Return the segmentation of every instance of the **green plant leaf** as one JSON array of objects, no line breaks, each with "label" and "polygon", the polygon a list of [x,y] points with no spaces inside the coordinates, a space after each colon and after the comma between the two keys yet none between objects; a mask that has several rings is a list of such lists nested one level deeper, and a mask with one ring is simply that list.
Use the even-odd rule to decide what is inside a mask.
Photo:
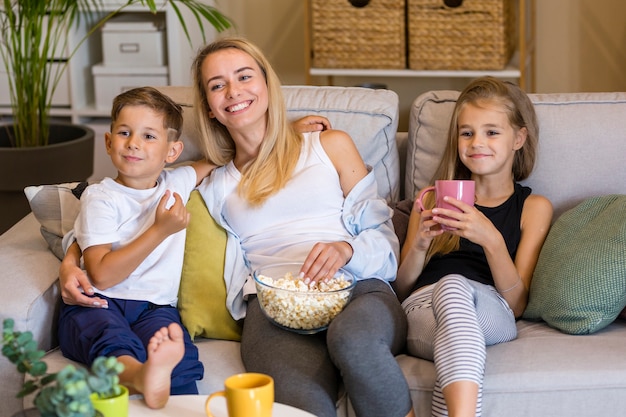
[{"label": "green plant leaf", "polygon": [[[4,62],[6,74],[9,74],[9,96],[12,110],[14,131],[10,140],[13,146],[18,147],[44,146],[48,144],[50,117],[53,96],[71,60],[84,43],[110,19],[132,5],[135,11],[141,6],[151,13],[158,13],[163,4],[171,5],[188,40],[191,40],[184,17],[179,10],[184,6],[191,11],[206,43],[204,24],[207,22],[219,32],[231,27],[231,22],[216,9],[200,0],[168,0],[156,2],[155,0],[126,0],[114,11],[105,13],[105,0],[3,0],[0,4],[0,32],[4,40],[0,43],[0,60]],[[58,66],[58,70],[52,70],[49,61],[59,56],[64,49],[69,49],[67,61]],[[69,34],[74,32],[80,25],[87,28],[85,35],[71,40]]]},{"label": "green plant leaf", "polygon": [[34,382],[36,381],[30,380],[24,383],[21,390],[18,392],[17,397],[21,398],[34,392],[39,388],[39,385]]},{"label": "green plant leaf", "polygon": [[38,361],[33,363],[29,371],[30,375],[34,376],[35,377],[41,376],[45,374],[47,370],[47,366],[46,362]]}]

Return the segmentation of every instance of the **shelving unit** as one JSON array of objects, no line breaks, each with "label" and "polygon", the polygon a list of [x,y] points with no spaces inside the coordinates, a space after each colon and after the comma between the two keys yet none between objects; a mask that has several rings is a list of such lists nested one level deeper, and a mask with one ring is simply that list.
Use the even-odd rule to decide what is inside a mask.
[{"label": "shelving unit", "polygon": [[307,83],[312,84],[311,76],[326,76],[328,85],[334,85],[334,77],[380,77],[397,78],[401,77],[408,78],[414,77],[427,78],[474,78],[487,75],[508,79],[517,79],[521,87],[528,92],[533,92],[535,88],[534,70],[535,56],[535,0],[517,0],[517,19],[518,41],[517,49],[508,65],[503,70],[487,71],[464,71],[418,70],[403,69],[398,70],[358,69],[344,69],[318,68],[312,67],[311,23],[310,18],[311,5],[309,0],[305,9],[305,64],[307,71]]},{"label": "shelving unit", "polygon": [[[99,64],[102,60],[102,44],[100,31],[97,31],[84,42],[70,60],[65,74],[67,87],[61,86],[65,91],[59,92],[62,97],[61,101],[53,100],[54,106],[51,112],[52,116],[64,119],[70,119],[72,123],[87,123],[95,119],[108,119],[110,110],[98,110],[95,105],[94,80],[91,69],[93,65]],[[179,8],[184,17],[191,40],[190,44],[180,23],[176,12],[170,5],[157,1],[160,6],[160,13],[164,14],[166,24],[165,28],[166,34],[168,78],[169,85],[191,85],[190,69],[196,49],[203,45],[203,38],[194,16],[184,7]],[[71,51],[89,30],[86,26],[89,19],[80,19],[80,25],[73,33],[69,41]],[[101,11],[106,12],[117,10],[121,4],[126,3],[122,0],[103,0]],[[124,13],[148,13],[145,7],[137,6],[131,6],[124,9]],[[0,105],[0,115],[11,116],[11,108],[7,105]],[[207,41],[211,41],[213,28],[206,22],[205,25]],[[208,0],[204,2],[212,5],[212,0]]]}]

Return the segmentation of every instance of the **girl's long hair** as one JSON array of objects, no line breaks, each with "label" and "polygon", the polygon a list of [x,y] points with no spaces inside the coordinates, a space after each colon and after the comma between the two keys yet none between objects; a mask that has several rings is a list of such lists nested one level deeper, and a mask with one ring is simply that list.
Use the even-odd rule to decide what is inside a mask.
[{"label": "girl's long hair", "polygon": [[252,205],[260,205],[269,197],[284,187],[291,177],[298,160],[303,140],[301,135],[296,132],[287,118],[286,107],[279,79],[268,61],[259,48],[243,38],[222,38],[203,48],[197,55],[192,66],[195,88],[195,111],[201,136],[204,140],[204,151],[208,159],[219,166],[229,163],[235,156],[235,144],[227,128],[216,119],[209,117],[210,111],[205,89],[206,88],[202,75],[202,64],[211,54],[230,48],[242,51],[254,59],[265,78],[268,91],[267,129],[257,157],[241,169],[242,178],[238,186],[239,194]]},{"label": "girl's long hair", "polygon": [[[459,137],[458,120],[460,112],[468,103],[481,108],[487,103],[499,106],[506,112],[509,122],[516,132],[523,128],[527,129],[527,136],[524,145],[515,154],[512,169],[512,181],[520,181],[527,178],[533,170],[537,153],[539,129],[533,104],[525,92],[512,83],[499,80],[493,77],[482,77],[471,82],[463,91],[457,100],[450,122],[446,147],[441,161],[431,183],[436,180],[471,179],[472,172],[460,161],[458,150],[458,143]],[[426,257],[426,263],[434,254],[445,254],[459,249],[460,237],[449,233],[445,233],[438,236],[432,241]],[[425,207],[434,208],[434,193],[429,193],[425,199]]]}]

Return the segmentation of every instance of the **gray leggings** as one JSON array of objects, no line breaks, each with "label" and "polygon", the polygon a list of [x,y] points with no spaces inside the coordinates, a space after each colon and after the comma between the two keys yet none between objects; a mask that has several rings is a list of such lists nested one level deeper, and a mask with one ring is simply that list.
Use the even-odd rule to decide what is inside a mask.
[{"label": "gray leggings", "polygon": [[344,310],[334,319],[327,331],[312,335],[303,335],[280,329],[269,322],[262,314],[256,296],[249,300],[242,334],[241,349],[242,358],[247,371],[267,373],[275,379],[275,400],[307,411],[319,417],[336,417],[336,407],[341,380],[358,417],[405,417],[412,405],[407,384],[402,372],[394,357],[404,349],[406,338],[406,317],[394,293],[385,282],[377,279],[358,280],[351,300]]},{"label": "gray leggings", "polygon": [[459,275],[447,275],[435,284],[421,289],[405,300],[402,305],[407,315],[408,321],[407,349],[411,355],[434,361],[437,377],[433,393],[432,416],[448,416],[447,409],[441,390],[452,382],[467,380],[477,383],[479,387],[476,416],[482,415],[482,389],[487,346],[513,340],[517,335],[515,318],[506,301],[502,298],[494,287],[476,282]]}]

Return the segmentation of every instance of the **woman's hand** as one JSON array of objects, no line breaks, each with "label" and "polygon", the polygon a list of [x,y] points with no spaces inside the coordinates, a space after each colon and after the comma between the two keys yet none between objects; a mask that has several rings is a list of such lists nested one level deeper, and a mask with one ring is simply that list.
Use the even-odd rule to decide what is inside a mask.
[{"label": "woman's hand", "polygon": [[313,282],[328,280],[334,276],[338,269],[346,265],[351,258],[353,253],[353,249],[351,245],[343,240],[339,242],[323,243],[316,243],[311,250],[304,262],[300,272],[300,276],[306,284]]},{"label": "woman's hand", "polygon": [[310,116],[306,116],[300,119],[293,122],[294,129],[300,133],[304,133],[316,131],[323,131],[331,129],[330,121],[326,118],[321,116],[312,115]]}]

